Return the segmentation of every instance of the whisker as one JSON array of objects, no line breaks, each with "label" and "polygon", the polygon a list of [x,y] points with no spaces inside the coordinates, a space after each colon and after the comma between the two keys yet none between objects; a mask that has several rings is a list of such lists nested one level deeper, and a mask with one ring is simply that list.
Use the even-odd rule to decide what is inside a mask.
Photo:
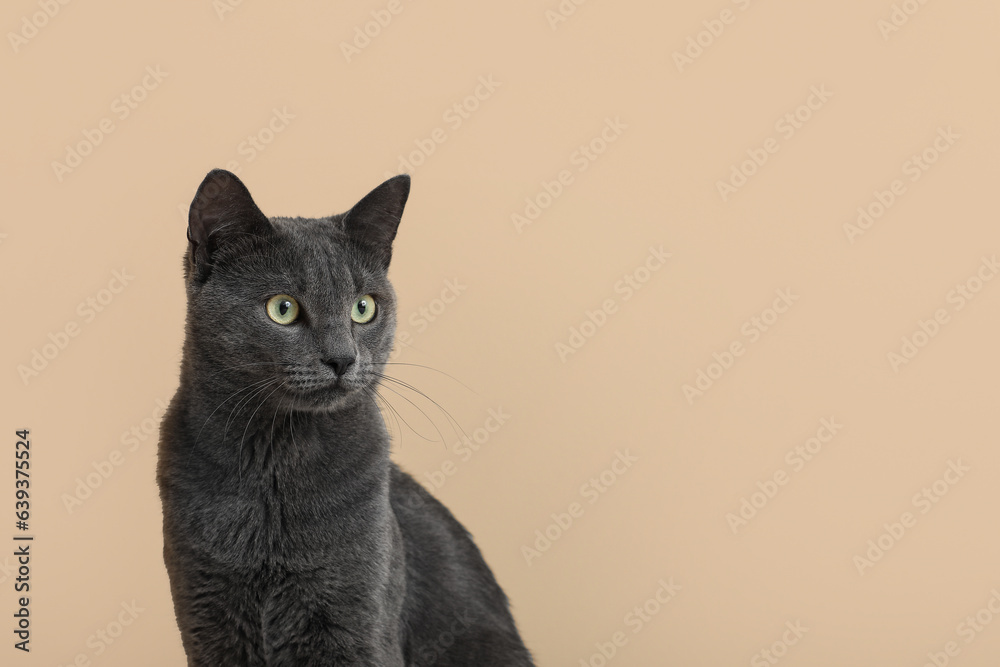
[{"label": "whisker", "polygon": [[[423,409],[400,392],[397,391],[391,387],[385,386],[384,388],[389,390],[398,395],[412,405],[419,411],[422,413],[438,434],[440,443],[445,444],[445,441],[443,435],[434,422],[426,413]],[[429,442],[434,442],[431,439],[424,436],[416,430],[400,415],[400,418],[403,419],[404,423],[420,437]]]},{"label": "whisker", "polygon": [[288,413],[290,434],[295,451],[298,452],[298,449],[294,437],[294,428],[293,424],[294,418],[291,408],[289,408]]},{"label": "whisker", "polygon": [[376,398],[376,395],[372,393],[372,391],[366,387],[362,387],[362,389],[371,402],[376,408],[387,432],[389,432],[390,442],[393,438],[392,430],[386,421],[385,415]]},{"label": "whisker", "polygon": [[290,366],[295,365],[290,362],[272,361],[263,361],[259,362],[250,362],[226,366],[203,376],[199,373],[199,377],[205,377],[203,378],[213,377],[222,373],[241,369],[253,366]]},{"label": "whisker", "polygon": [[[477,395],[477,397],[481,395],[473,389],[450,374],[430,366],[419,364],[404,362],[385,362],[381,365],[396,365],[417,367],[437,372],[453,380],[464,388]],[[374,363],[370,363],[369,366],[374,366],[379,365]]]},{"label": "whisker", "polygon": [[220,403],[206,419],[196,438],[195,445],[199,442],[201,434],[209,421],[220,408],[227,402],[240,393],[249,389],[254,388],[269,380],[267,379],[256,381],[245,387],[237,391]]},{"label": "whisker", "polygon": [[432,441],[420,433],[411,425],[407,421],[397,409],[392,404],[388,399],[380,394],[377,387],[374,392],[385,406],[396,423],[397,430],[401,445],[403,432],[402,428],[399,424],[401,421],[415,434],[425,440]]},{"label": "whisker", "polygon": [[399,385],[417,393],[435,405],[446,417],[451,423],[453,430],[457,427],[467,439],[469,437],[459,422],[444,408],[436,401],[428,396],[423,392],[410,384],[388,375],[374,371],[370,371],[382,379]]},{"label": "whisker", "polygon": [[241,410],[243,406],[249,405],[250,401],[251,401],[262,393],[274,383],[278,381],[276,378],[268,379],[268,382],[256,389],[246,397],[240,400],[230,413],[229,417],[227,420],[222,439],[222,442],[225,443],[229,428],[234,416]]},{"label": "whisker", "polygon": [[270,437],[268,445],[265,449],[263,456],[262,466],[266,467],[269,463],[271,455],[272,455],[273,447],[274,427],[277,413],[280,407],[280,403],[275,407],[270,430]]},{"label": "whisker", "polygon": [[191,458],[194,454],[200,441],[201,436],[205,428],[216,412],[227,402],[242,392],[250,390],[254,390],[263,383],[267,381],[263,380],[258,380],[232,394],[219,404],[206,419],[199,431],[193,446],[188,450],[186,464],[190,462]]},{"label": "whisker", "polygon": [[242,436],[238,450],[238,457],[239,481],[242,485],[242,472],[243,468],[242,461],[242,451],[245,438],[248,430],[253,421],[254,417],[270,396],[283,387],[285,383],[283,381],[268,394],[261,401],[248,420]]}]

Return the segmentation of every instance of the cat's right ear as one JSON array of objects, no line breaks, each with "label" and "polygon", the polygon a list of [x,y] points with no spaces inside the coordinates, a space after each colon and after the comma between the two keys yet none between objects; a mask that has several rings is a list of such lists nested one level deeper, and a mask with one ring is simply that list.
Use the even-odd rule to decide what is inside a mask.
[{"label": "cat's right ear", "polygon": [[374,189],[343,216],[344,228],[349,237],[366,247],[376,258],[383,268],[387,269],[390,263],[392,246],[410,190],[410,175],[402,174],[389,179]]},{"label": "cat's right ear", "polygon": [[213,256],[220,246],[230,240],[246,235],[266,236],[272,229],[270,222],[255,204],[247,188],[233,173],[220,169],[215,169],[208,173],[199,187],[189,209],[187,236],[189,243],[189,262],[193,275],[202,280],[208,277],[212,264]]}]

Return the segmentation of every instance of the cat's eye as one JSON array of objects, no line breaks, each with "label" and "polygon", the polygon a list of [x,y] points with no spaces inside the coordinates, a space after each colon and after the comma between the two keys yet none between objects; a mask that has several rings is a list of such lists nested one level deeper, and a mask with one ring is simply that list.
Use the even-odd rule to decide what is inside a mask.
[{"label": "cat's eye", "polygon": [[353,303],[351,314],[352,321],[361,324],[369,323],[375,316],[376,312],[376,304],[373,296],[369,294],[363,296]]},{"label": "cat's eye", "polygon": [[279,324],[286,325],[293,323],[298,317],[299,313],[299,306],[297,302],[293,297],[284,294],[280,294],[270,298],[266,305],[266,310],[269,317],[275,322]]}]

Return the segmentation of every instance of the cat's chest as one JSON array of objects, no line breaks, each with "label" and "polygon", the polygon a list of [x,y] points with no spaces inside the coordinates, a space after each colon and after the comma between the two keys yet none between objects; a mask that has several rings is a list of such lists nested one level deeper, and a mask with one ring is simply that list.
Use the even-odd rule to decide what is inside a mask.
[{"label": "cat's chest", "polygon": [[274,489],[237,487],[220,487],[213,493],[203,495],[199,506],[191,508],[193,538],[219,560],[247,566],[262,566],[272,562],[285,562],[322,549],[325,543],[324,534],[331,530],[329,518],[325,519],[316,510],[322,507],[323,500],[311,494],[297,495],[294,489],[278,493]]},{"label": "cat's chest", "polygon": [[178,536],[221,563],[250,567],[270,564],[312,567],[318,560],[334,558],[337,550],[364,548],[384,529],[388,514],[388,467],[379,449],[338,432],[327,432],[305,421],[296,424],[297,439],[287,439],[276,429],[273,439],[259,440],[252,431],[230,447],[218,443],[215,450],[240,454],[170,459],[165,499],[180,529]]},{"label": "cat's chest", "polygon": [[200,507],[192,508],[197,519],[194,527],[203,548],[209,550],[217,560],[247,567],[263,567],[277,563],[284,567],[309,569],[326,562],[337,561],[339,552],[377,548],[385,523],[387,507],[382,510],[376,494],[344,494],[312,484],[296,484],[284,478],[273,476],[267,479],[220,487],[216,493],[204,496]]}]

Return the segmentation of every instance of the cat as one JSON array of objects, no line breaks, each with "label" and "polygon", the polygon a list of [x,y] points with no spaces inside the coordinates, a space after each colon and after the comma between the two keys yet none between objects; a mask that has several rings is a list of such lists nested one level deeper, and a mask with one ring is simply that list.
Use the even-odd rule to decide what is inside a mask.
[{"label": "cat", "polygon": [[204,178],[190,207],[184,268],[187,297],[187,319],[179,386],[162,421],[157,471],[163,514],[164,555],[176,617],[189,667],[419,666],[529,667],[535,664],[517,629],[505,595],[468,532],[445,507],[390,459],[390,439],[373,395],[393,345],[397,298],[387,278],[393,243],[411,185],[408,175],[389,178],[344,214],[316,219],[265,217],[235,174],[215,169]]}]

